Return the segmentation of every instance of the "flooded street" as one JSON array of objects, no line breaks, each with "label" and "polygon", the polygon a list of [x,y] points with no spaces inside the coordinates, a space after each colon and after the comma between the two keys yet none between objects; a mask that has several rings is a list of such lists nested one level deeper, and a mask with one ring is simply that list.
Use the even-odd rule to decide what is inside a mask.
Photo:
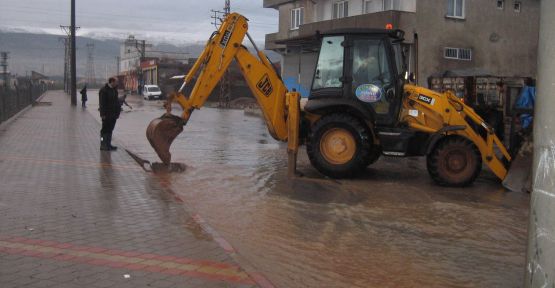
[{"label": "flooded street", "polygon": [[[237,252],[278,287],[522,287],[527,234],[529,194],[506,192],[486,167],[473,186],[463,189],[437,187],[428,176],[424,158],[382,158],[368,169],[361,179],[335,181],[323,178],[309,163],[304,146],[300,150],[298,169],[307,177],[293,180],[287,178],[287,161],[286,144],[272,140],[261,117],[245,116],[243,111],[204,108],[194,112],[188,124],[172,145],[172,161],[187,164],[186,172],[163,176],[192,210],[197,213],[231,243]],[[160,161],[144,135],[149,122],[163,113],[160,101],[144,101],[135,95],[128,98],[133,110],[126,108],[117,123],[114,135],[116,142],[150,162]],[[90,91],[88,109],[98,120],[98,91]]]}]

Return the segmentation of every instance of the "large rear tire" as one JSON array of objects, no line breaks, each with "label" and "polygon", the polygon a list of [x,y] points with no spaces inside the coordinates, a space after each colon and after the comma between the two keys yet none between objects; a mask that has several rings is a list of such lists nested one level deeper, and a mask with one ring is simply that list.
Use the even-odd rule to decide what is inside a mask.
[{"label": "large rear tire", "polygon": [[353,177],[362,172],[371,161],[371,153],[374,146],[370,143],[371,139],[368,129],[357,118],[344,114],[331,114],[320,119],[312,128],[306,145],[309,158],[312,164],[318,171],[327,176],[333,178],[348,178]]},{"label": "large rear tire", "polygon": [[473,142],[463,137],[453,136],[441,140],[427,157],[427,169],[432,179],[441,186],[462,187],[472,184],[481,172],[482,164],[481,154]]}]

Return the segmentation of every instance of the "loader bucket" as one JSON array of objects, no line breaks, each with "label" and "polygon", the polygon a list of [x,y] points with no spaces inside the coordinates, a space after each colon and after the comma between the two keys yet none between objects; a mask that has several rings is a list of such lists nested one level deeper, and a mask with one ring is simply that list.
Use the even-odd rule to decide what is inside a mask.
[{"label": "loader bucket", "polygon": [[170,146],[174,139],[183,131],[183,127],[185,123],[181,118],[171,114],[167,113],[158,118],[152,120],[147,128],[146,133],[147,138],[153,148],[164,164],[170,165],[171,161],[171,154],[169,151]]},{"label": "loader bucket", "polygon": [[533,156],[533,145],[531,140],[526,140],[522,145],[517,153],[511,162],[509,170],[505,178],[502,183],[505,188],[514,192],[530,192],[532,183],[531,184],[531,179]]}]

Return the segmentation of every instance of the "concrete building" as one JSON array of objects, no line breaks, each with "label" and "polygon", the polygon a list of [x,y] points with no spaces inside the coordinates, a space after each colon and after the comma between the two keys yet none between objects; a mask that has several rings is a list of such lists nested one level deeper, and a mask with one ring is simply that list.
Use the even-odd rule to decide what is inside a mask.
[{"label": "concrete building", "polygon": [[540,0],[341,0],[264,0],[263,4],[265,8],[272,8],[279,11],[279,32],[266,35],[266,49],[274,50],[283,56],[282,77],[290,89],[295,88],[305,96],[309,94],[314,69],[317,59],[317,45],[313,37],[318,31],[322,32],[342,28],[388,28],[404,30],[409,52],[409,70],[416,73],[418,85],[428,86],[430,77],[445,74],[465,76],[486,75],[504,77],[535,77],[539,21]]},{"label": "concrete building", "polygon": [[[145,80],[142,73],[141,61],[150,60],[154,60],[168,63],[168,62],[185,65],[189,63],[188,53],[165,51],[158,50],[156,47],[148,43],[144,40],[138,40],[132,34],[120,45],[120,58],[119,67],[120,75],[123,75],[124,83],[123,83],[125,90],[133,91],[137,91],[140,85],[145,85]],[[151,77],[153,71],[149,71]],[[149,81],[152,83],[152,77]]]}]

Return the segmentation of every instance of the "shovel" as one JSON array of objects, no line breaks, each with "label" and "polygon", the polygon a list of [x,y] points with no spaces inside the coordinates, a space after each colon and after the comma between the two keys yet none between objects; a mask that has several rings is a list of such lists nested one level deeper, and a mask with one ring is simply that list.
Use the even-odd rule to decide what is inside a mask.
[{"label": "shovel", "polygon": [[505,178],[502,183],[504,187],[511,191],[516,192],[530,192],[532,187],[531,176],[532,172],[533,152],[533,142],[529,139],[525,139],[525,140],[511,163],[510,168]]},{"label": "shovel", "polygon": [[151,121],[146,131],[146,136],[151,145],[164,164],[169,166],[171,162],[171,154],[169,151],[171,144],[174,140],[183,130],[183,126],[185,125],[185,121],[179,117],[166,112],[164,115]]}]

